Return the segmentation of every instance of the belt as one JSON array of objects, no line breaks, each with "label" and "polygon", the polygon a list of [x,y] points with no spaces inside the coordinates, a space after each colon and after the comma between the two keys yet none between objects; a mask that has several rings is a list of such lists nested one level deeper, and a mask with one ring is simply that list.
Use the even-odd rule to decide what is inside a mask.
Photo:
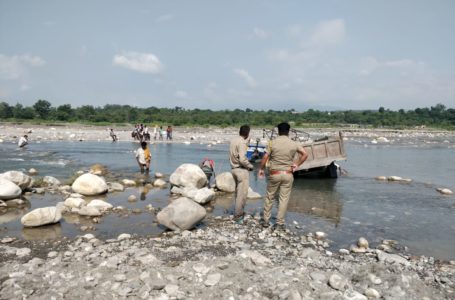
[{"label": "belt", "polygon": [[270,176],[271,175],[286,174],[293,174],[293,172],[288,170],[273,170],[269,171]]}]

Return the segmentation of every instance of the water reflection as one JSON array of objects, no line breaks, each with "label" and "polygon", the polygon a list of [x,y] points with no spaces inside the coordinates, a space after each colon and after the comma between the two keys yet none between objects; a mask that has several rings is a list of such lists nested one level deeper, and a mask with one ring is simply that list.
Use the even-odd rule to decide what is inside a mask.
[{"label": "water reflection", "polygon": [[22,237],[26,240],[44,240],[42,239],[51,240],[56,239],[62,236],[61,228],[61,224],[59,223],[55,223],[57,224],[48,225],[37,227],[24,227],[22,230]]},{"label": "water reflection", "polygon": [[336,189],[336,180],[326,179],[295,178],[293,188],[288,205],[288,211],[312,215],[323,218],[337,225],[340,223],[342,214],[343,205],[341,200],[341,196]]},{"label": "water reflection", "polygon": [[19,219],[28,212],[28,211],[30,207],[31,206],[29,201],[27,201],[20,207],[13,207],[3,208],[0,213],[0,224],[4,224]]},{"label": "water reflection", "polygon": [[1,210],[5,212],[0,214],[0,224],[4,224],[19,219],[28,212],[28,208],[30,207],[30,202],[28,206],[29,207],[21,208],[10,208],[3,210]]}]

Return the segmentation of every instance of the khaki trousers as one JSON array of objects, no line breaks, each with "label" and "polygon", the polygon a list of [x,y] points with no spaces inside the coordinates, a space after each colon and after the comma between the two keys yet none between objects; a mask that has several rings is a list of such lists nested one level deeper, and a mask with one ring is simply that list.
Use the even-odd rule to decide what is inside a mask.
[{"label": "khaki trousers", "polygon": [[243,215],[248,193],[249,185],[249,173],[247,169],[240,168],[236,168],[231,170],[231,172],[234,178],[236,186],[235,209],[234,217],[239,217]]},{"label": "khaki trousers", "polygon": [[279,201],[277,219],[277,224],[285,224],[285,217],[293,183],[294,179],[293,174],[278,174],[274,175],[269,175],[268,177],[267,190],[264,205],[263,218],[265,222],[269,222],[271,215],[273,203],[277,191],[279,188]]}]

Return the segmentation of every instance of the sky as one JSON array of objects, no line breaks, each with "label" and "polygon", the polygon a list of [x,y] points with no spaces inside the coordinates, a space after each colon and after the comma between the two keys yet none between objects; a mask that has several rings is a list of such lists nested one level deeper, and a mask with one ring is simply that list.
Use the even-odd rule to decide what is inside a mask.
[{"label": "sky", "polygon": [[48,100],[54,106],[70,104],[74,107],[85,105],[126,104],[139,107],[175,107],[207,109],[303,110],[376,109],[382,106],[393,110],[433,106],[439,102],[450,108],[455,108],[455,0],[325,0],[318,1],[232,0],[227,1],[207,0],[180,1],[60,0],[0,0],[0,102],[30,106],[40,99]]}]

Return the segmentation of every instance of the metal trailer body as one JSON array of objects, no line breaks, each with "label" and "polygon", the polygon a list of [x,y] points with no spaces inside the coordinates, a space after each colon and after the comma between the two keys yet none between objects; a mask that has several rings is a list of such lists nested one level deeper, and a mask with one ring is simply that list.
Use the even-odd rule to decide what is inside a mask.
[{"label": "metal trailer body", "polygon": [[308,154],[307,160],[297,168],[296,175],[305,175],[305,173],[318,173],[322,172],[329,177],[336,178],[337,176],[338,166],[334,163],[337,161],[343,161],[347,159],[346,153],[344,147],[343,138],[341,132],[339,132],[338,136],[328,137],[311,142],[305,142],[301,144]]},{"label": "metal trailer body", "polygon": [[[291,129],[289,137],[293,140],[302,144],[303,147],[308,154],[307,160],[297,168],[294,174],[298,176],[301,175],[315,175],[320,176],[320,175],[332,178],[337,178],[339,166],[334,162],[339,161],[343,161],[347,159],[347,156],[344,147],[342,134],[340,131],[337,136],[325,137],[312,141],[311,141],[308,133],[299,130]],[[276,129],[270,130],[263,129],[263,136],[273,140],[277,135]]]}]

